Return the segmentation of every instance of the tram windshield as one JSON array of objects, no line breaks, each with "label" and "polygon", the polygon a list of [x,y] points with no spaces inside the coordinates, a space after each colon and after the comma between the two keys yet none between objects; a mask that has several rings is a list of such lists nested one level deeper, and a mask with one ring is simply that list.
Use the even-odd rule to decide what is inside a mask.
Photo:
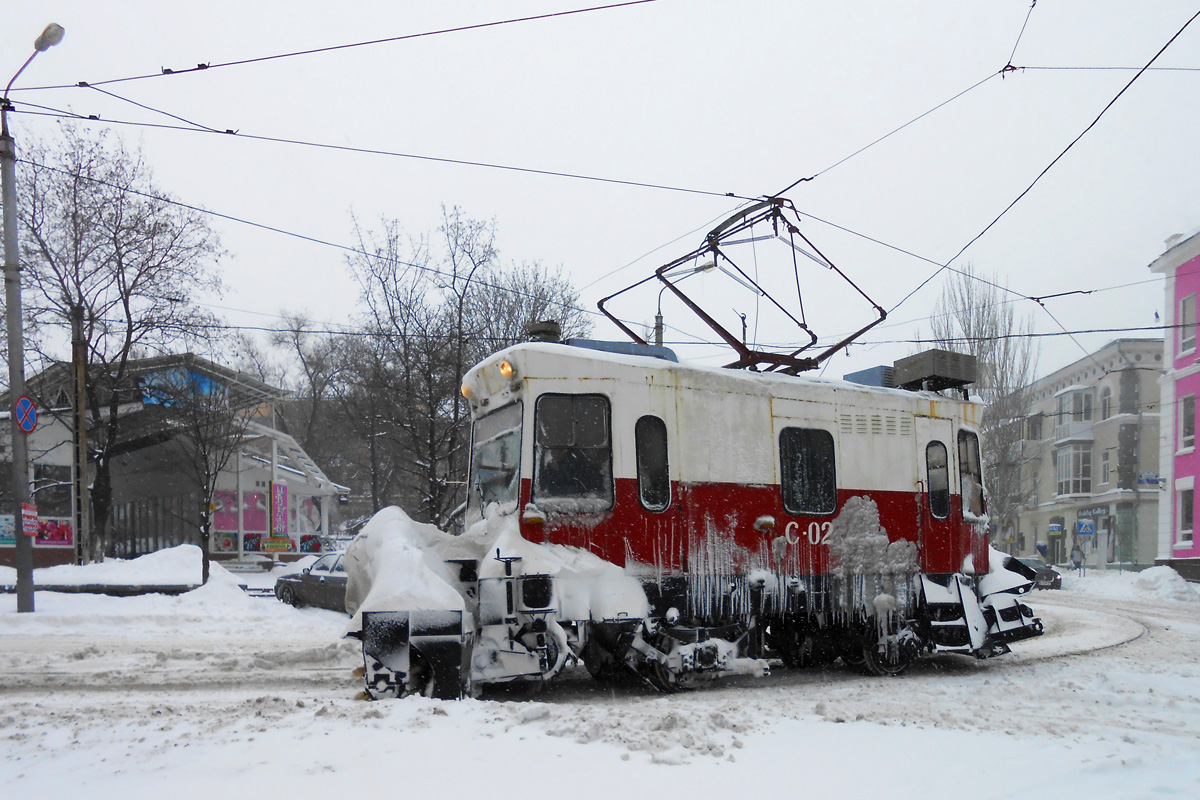
[{"label": "tram windshield", "polygon": [[522,414],[523,404],[518,402],[504,407],[476,420],[473,426],[473,439],[470,475],[472,500],[479,500],[481,512],[489,503],[515,504],[519,500]]}]

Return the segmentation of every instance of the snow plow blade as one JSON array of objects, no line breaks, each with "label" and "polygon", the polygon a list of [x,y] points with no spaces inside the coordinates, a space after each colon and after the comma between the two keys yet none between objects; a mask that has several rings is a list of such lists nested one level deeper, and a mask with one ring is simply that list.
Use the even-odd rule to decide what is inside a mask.
[{"label": "snow plow blade", "polygon": [[364,611],[363,616],[363,646],[366,692],[373,699],[402,697],[413,694],[442,699],[459,699],[468,693],[469,663],[472,635],[463,630],[463,611]]}]

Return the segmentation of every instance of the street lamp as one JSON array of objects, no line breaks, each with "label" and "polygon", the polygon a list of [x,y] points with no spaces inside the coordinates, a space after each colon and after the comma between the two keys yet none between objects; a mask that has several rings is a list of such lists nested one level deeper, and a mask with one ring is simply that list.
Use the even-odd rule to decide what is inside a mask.
[{"label": "street lamp", "polygon": [[[0,103],[0,181],[2,185],[4,266],[10,397],[14,404],[25,392],[23,334],[21,304],[20,269],[17,228],[18,224],[15,170],[15,145],[8,128],[7,113],[11,106],[8,96],[13,84],[38,54],[61,42],[65,31],[62,26],[51,22],[34,42],[34,51],[8,83]],[[14,513],[15,561],[17,573],[17,612],[34,612],[33,561],[32,540],[24,533],[21,510],[29,500],[28,449],[26,434],[20,427],[15,407],[11,415],[12,457],[14,492]]]},{"label": "street lamp", "polygon": [[[663,277],[670,277],[683,276],[678,278],[677,283],[695,274],[711,272],[718,269],[717,256],[714,252],[712,259],[695,266],[691,266],[668,271]],[[663,318],[661,308],[662,293],[668,288],[665,284],[658,294],[658,303],[655,318],[655,346],[663,346]]]}]

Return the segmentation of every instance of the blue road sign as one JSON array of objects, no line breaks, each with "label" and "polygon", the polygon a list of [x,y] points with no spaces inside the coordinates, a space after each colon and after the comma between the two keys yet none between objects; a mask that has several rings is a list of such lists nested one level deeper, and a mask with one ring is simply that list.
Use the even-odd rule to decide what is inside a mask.
[{"label": "blue road sign", "polygon": [[14,405],[14,415],[20,430],[26,434],[30,434],[36,430],[38,423],[38,414],[36,406],[32,398],[26,395],[19,396]]}]

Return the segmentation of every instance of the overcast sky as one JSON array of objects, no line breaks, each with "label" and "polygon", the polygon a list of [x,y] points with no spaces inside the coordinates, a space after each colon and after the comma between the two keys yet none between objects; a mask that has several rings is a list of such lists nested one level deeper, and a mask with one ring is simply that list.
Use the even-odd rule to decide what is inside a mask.
[{"label": "overcast sky", "polygon": [[[186,127],[183,123],[87,88],[27,89],[103,81],[587,7],[589,3],[480,0],[457,2],[115,2],[31,0],[6,9],[0,40],[5,80],[19,67],[46,22],[66,27],[64,42],[35,59],[11,95],[20,112],[34,104],[92,115],[144,152],[161,190],[215,212],[339,244],[352,244],[352,219],[396,218],[414,235],[435,230],[444,204],[497,223],[502,258],[561,266],[582,290],[584,308],[702,244],[703,233],[742,202],[721,194],[760,198],[814,174],[786,194],[802,212],[801,231],[878,304],[890,309],[992,222],[1131,80],[1136,70],[1000,70],[1008,63],[1021,67],[1142,67],[1197,12],[1196,2],[1111,2],[1002,0],[988,3],[802,2],[758,0],[671,0],[112,84],[102,88],[134,102],[239,136],[116,124],[115,120]],[[1200,24],[1197,20],[1154,64],[1178,69],[1146,72],[1016,206],[959,258],[1027,296],[1096,289],[1044,302],[1068,330],[1152,326],[1163,301],[1161,282],[1146,269],[1171,234],[1200,230]],[[281,311],[306,311],[315,320],[342,325],[356,313],[357,289],[346,272],[344,251],[222,219],[212,219],[230,256],[221,265],[229,292],[212,306],[235,324],[270,327]],[[825,374],[835,376],[910,354],[948,274],[944,272],[848,351],[831,358]],[[796,341],[749,293],[715,275],[698,275],[687,282],[721,322],[738,332],[745,312],[750,336],[767,343]],[[872,320],[871,308],[830,284],[828,271],[801,266],[808,320],[824,342]],[[650,188],[254,140],[253,135],[672,186]],[[744,250],[745,266],[795,301],[791,256],[765,242]],[[666,298],[668,341],[712,341],[713,335]],[[1062,336],[1043,339],[1042,375],[1082,356],[1079,344]],[[54,131],[55,118],[11,115],[18,148]],[[658,292],[652,288],[613,305],[621,317],[649,324]],[[1038,304],[1019,300],[1040,333],[1063,330]],[[841,159],[973,86],[967,93],[842,164]],[[681,353],[716,365],[723,355],[681,344]],[[1076,336],[1089,351],[1122,334]],[[594,336],[621,339],[620,332],[598,318]]]}]

